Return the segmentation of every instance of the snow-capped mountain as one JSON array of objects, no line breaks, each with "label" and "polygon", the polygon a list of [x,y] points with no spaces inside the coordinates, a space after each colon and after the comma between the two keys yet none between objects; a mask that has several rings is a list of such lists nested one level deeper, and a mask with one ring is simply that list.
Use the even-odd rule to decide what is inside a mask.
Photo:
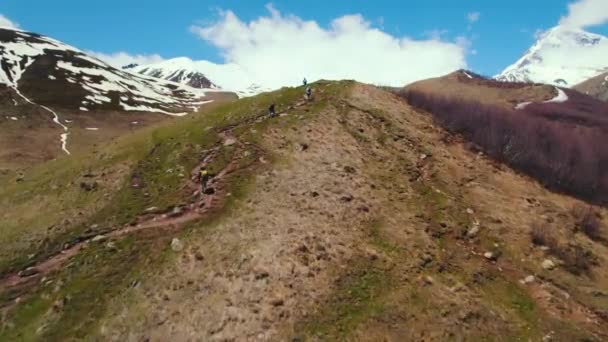
[{"label": "snow-capped mountain", "polygon": [[5,86],[17,93],[15,101],[27,102],[46,106],[85,111],[100,109],[151,112],[157,112],[172,115],[182,115],[200,103],[206,92],[213,89],[196,89],[182,84],[134,74],[113,67],[73,47],[51,38],[37,34],[9,28],[0,28],[0,87]]},{"label": "snow-capped mountain", "polygon": [[570,87],[608,70],[608,37],[576,29],[558,26],[553,28],[542,34],[536,43],[515,63],[494,78],[503,81],[543,83]]},{"label": "snow-capped mountain", "polygon": [[256,95],[262,92],[270,90],[257,84],[249,74],[239,66],[235,64],[217,64],[206,61],[194,61],[189,58],[184,57],[180,57],[153,64],[145,65],[141,65],[127,69],[131,72],[148,76],[176,82],[197,88],[206,87],[217,89],[221,89],[237,93],[240,97],[244,97]]},{"label": "snow-capped mountain", "polygon": [[[135,126],[140,127],[160,119],[152,113],[173,116],[181,116],[215,100],[223,101],[235,94],[222,94],[216,89],[195,88],[182,84],[117,69],[91,56],[76,48],[49,37],[12,28],[0,28],[0,118],[0,141],[8,152],[16,155],[4,156],[0,153],[0,158],[10,159],[16,156],[23,156],[33,160],[47,159],[56,155],[57,147],[68,155],[73,145],[83,146],[96,140],[83,138],[82,131],[99,131],[101,126],[105,137],[117,136]],[[56,136],[55,142],[45,139]],[[50,144],[56,148],[47,149]]]}]

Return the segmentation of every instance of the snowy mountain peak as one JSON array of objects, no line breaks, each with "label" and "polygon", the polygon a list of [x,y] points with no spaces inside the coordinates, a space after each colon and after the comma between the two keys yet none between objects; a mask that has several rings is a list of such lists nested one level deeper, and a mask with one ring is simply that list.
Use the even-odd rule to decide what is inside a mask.
[{"label": "snowy mountain peak", "polygon": [[532,47],[515,63],[494,78],[502,81],[544,83],[570,87],[603,72],[608,69],[608,61],[604,57],[608,52],[608,38],[576,28],[557,26],[543,33]]},{"label": "snowy mountain peak", "polygon": [[179,57],[148,65],[141,65],[131,69],[130,72],[163,79],[197,88],[202,88],[207,87],[229,91],[237,93],[241,97],[253,96],[262,92],[270,90],[259,85],[254,82],[254,78],[245,70],[236,64],[217,64],[207,61],[194,61],[187,57]]},{"label": "snowy mountain peak", "polygon": [[96,58],[90,56],[78,49],[51,38],[37,34],[14,29],[0,29],[0,86],[11,88],[25,100],[30,100],[46,105],[77,109],[110,109],[158,112],[172,115],[183,114],[184,110],[191,110],[200,99],[205,96],[205,91],[180,84],[138,75],[114,68]]}]

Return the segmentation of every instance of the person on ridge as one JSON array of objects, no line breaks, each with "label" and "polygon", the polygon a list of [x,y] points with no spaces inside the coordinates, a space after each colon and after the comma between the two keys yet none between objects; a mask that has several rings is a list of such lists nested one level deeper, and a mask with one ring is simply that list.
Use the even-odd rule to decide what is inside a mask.
[{"label": "person on ridge", "polygon": [[307,80],[305,77],[303,80],[303,85],[306,86],[307,86],[308,81]]},{"label": "person on ridge", "polygon": [[269,115],[271,118],[276,116],[275,105],[275,103],[272,103],[269,107],[268,109]]},{"label": "person on ridge", "polygon": [[203,167],[202,167],[199,172],[199,180],[201,187],[201,194],[205,194],[205,193],[207,189],[207,185],[211,177],[207,169]]}]

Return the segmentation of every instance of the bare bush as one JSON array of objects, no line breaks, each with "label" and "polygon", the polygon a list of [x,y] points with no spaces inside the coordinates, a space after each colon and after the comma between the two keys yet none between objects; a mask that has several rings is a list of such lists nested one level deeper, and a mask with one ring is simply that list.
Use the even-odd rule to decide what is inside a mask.
[{"label": "bare bush", "polygon": [[551,249],[556,247],[558,244],[557,240],[553,233],[553,232],[549,226],[545,224],[533,224],[530,234],[532,243],[538,246],[545,246]]},{"label": "bare bush", "polygon": [[572,209],[572,214],[575,219],[575,230],[583,233],[592,240],[597,241],[603,240],[601,229],[602,227],[599,214],[593,207],[589,206],[577,206]]},{"label": "bare bush", "polygon": [[549,251],[558,258],[563,261],[563,265],[566,270],[571,273],[575,275],[587,274],[591,271],[591,267],[594,263],[594,258],[592,254],[579,246],[559,246],[556,248]]},{"label": "bare bush", "polygon": [[[489,156],[535,178],[549,189],[573,195],[585,200],[601,203],[608,203],[608,151],[605,147],[608,143],[608,133],[601,124],[595,126],[573,124],[571,120],[554,120],[542,115],[534,115],[529,112],[509,109],[461,99],[450,98],[418,91],[408,90],[400,94],[410,105],[430,112],[441,125],[451,132],[459,134],[482,149]],[[589,121],[592,116],[588,115],[585,120]]]}]

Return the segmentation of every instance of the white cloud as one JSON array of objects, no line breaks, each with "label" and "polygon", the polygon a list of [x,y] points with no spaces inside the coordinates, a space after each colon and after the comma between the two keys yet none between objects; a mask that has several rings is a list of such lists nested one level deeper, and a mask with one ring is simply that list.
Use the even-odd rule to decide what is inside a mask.
[{"label": "white cloud", "polygon": [[19,25],[19,24],[11,20],[5,16],[1,14],[0,15],[0,27],[17,28],[21,27]]},{"label": "white cloud", "polygon": [[481,13],[479,12],[472,12],[467,14],[467,19],[470,23],[474,23],[478,21],[480,18]]},{"label": "white cloud", "polygon": [[466,66],[464,47],[454,42],[443,41],[436,37],[430,40],[415,40],[405,37],[396,37],[374,27],[360,15],[348,15],[334,19],[326,29],[313,21],[305,21],[293,15],[284,15],[269,5],[269,15],[250,22],[243,22],[231,11],[220,12],[220,21],[212,24],[191,27],[192,31],[206,41],[219,48],[227,63],[238,64],[263,86],[272,88],[299,83],[304,76],[310,80],[323,79],[355,79],[363,82],[395,86],[401,86],[420,79],[442,75]]},{"label": "white cloud", "polygon": [[560,25],[564,26],[580,28],[608,23],[608,0],[579,0],[568,5],[568,15],[561,18]]},{"label": "white cloud", "polygon": [[160,62],[164,60],[160,55],[156,54],[147,55],[141,54],[132,55],[128,53],[124,52],[118,52],[109,54],[91,51],[87,51],[87,53],[117,68],[120,68],[127,65],[135,63],[135,64],[142,65]]}]

